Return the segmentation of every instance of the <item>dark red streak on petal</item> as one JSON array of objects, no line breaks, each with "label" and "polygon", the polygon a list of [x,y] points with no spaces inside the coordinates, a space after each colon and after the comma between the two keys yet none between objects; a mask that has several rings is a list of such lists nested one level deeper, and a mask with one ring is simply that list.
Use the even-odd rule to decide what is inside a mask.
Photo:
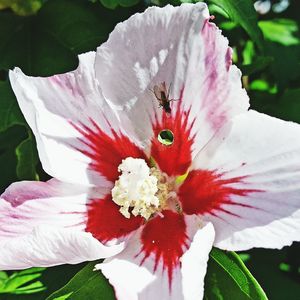
[{"label": "dark red streak on petal", "polygon": [[147,161],[144,152],[136,145],[130,141],[128,137],[111,129],[111,136],[110,136],[100,129],[98,125],[91,121],[92,125],[90,128],[84,125],[79,126],[73,125],[83,136],[80,140],[88,149],[77,149],[93,160],[90,165],[91,169],[95,170],[104,176],[110,181],[114,183],[119,177],[118,167],[123,159],[128,157],[139,158],[143,158]]},{"label": "dark red streak on petal", "polygon": [[[194,136],[191,136],[191,132],[194,122],[188,123],[189,117],[189,112],[183,112],[178,104],[176,113],[171,115],[163,112],[162,119],[161,121],[156,120],[156,122],[153,126],[154,138],[153,136],[151,147],[151,155],[162,171],[166,173],[170,176],[175,176],[185,174],[191,163],[191,148],[194,140]],[[160,132],[166,129],[171,130],[174,136],[174,141],[172,145],[167,146],[160,143],[157,138]]]},{"label": "dark red streak on petal", "polygon": [[195,170],[190,172],[187,178],[181,186],[178,193],[179,198],[181,202],[184,213],[189,214],[200,214],[209,213],[214,214],[216,210],[220,210],[236,216],[238,216],[222,208],[222,204],[230,204],[250,207],[252,206],[234,202],[230,197],[234,195],[241,196],[246,196],[251,193],[260,191],[252,189],[240,189],[229,186],[235,183],[242,182],[245,177],[239,177],[228,179],[222,179],[222,174],[217,174],[216,172],[207,170]]},{"label": "dark red streak on petal", "polygon": [[146,223],[141,236],[142,248],[141,252],[138,254],[144,255],[141,265],[153,254],[155,258],[154,273],[158,266],[159,262],[163,262],[163,270],[168,271],[169,287],[171,290],[173,270],[180,264],[179,259],[183,254],[189,243],[186,231],[186,225],[183,216],[168,210],[162,212],[164,217],[158,216]]},{"label": "dark red streak on petal", "polygon": [[124,217],[119,211],[120,207],[111,200],[111,195],[107,195],[104,199],[93,199],[88,206],[87,220],[86,231],[91,232],[94,237],[104,243],[111,240],[115,238],[119,238],[124,237],[133,231],[139,228],[143,223],[143,218],[131,216],[129,219]]}]

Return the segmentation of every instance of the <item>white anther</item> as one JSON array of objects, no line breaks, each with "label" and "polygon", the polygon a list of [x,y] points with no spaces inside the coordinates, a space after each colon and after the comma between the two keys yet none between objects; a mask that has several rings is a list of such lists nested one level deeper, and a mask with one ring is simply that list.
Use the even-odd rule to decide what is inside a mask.
[{"label": "white anther", "polygon": [[112,200],[120,206],[120,213],[124,215],[126,218],[130,218],[130,211],[135,216],[139,215],[143,216],[146,220],[150,218],[152,214],[156,212],[160,205],[159,199],[156,195],[158,188],[158,181],[157,177],[150,174],[150,170],[146,163],[143,159],[128,157],[122,161],[118,168],[118,170],[122,173],[116,182],[114,187],[112,190]]}]

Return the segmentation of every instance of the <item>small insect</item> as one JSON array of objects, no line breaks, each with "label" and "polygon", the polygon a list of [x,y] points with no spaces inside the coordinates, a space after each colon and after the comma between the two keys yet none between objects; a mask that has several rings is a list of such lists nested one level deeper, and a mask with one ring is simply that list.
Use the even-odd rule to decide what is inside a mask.
[{"label": "small insect", "polygon": [[161,82],[159,85],[155,85],[152,91],[154,94],[159,103],[159,107],[161,107],[163,108],[165,112],[170,114],[171,112],[170,102],[178,100],[179,99],[169,99],[170,93],[170,91],[171,83],[168,89],[165,82]]}]

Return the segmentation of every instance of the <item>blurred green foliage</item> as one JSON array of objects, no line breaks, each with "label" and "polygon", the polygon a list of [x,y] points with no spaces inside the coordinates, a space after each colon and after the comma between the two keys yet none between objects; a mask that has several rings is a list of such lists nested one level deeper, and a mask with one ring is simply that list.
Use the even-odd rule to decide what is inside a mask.
[{"label": "blurred green foliage", "polygon": [[41,7],[44,1],[45,0],[0,0],[0,9],[12,8],[13,12],[19,15],[23,15],[23,16],[35,14]]},{"label": "blurred green foliage", "polygon": [[[120,5],[120,6],[127,7],[133,6],[139,3],[139,0],[98,0],[107,8],[111,9],[115,9],[116,7]],[[97,0],[93,0],[92,2],[96,2]]]},{"label": "blurred green foliage", "polygon": [[[134,13],[143,11],[147,6],[199,2],[195,0],[43,0],[0,0],[0,69],[0,163],[3,171],[0,178],[0,193],[12,182],[18,180],[34,180],[47,178],[39,163],[34,138],[20,111],[8,81],[8,70],[18,65],[27,74],[35,76],[47,76],[72,70],[78,65],[77,54],[92,50],[104,42],[117,23],[126,19]],[[224,32],[234,50],[234,61],[243,71],[243,83],[250,96],[252,108],[283,119],[300,123],[300,60],[299,5],[296,0],[292,1],[287,9],[279,13],[273,11],[261,16],[255,12],[252,0],[213,0],[207,1],[218,25]],[[46,269],[38,268],[17,272],[0,272],[0,299],[37,299],[45,299],[52,293],[57,290],[49,299],[76,299],[83,299],[77,284],[91,277],[87,286],[90,292],[101,293],[101,289],[111,297],[107,282],[98,274],[92,272],[93,264],[82,264],[77,266],[63,266]],[[256,249],[245,253],[241,256],[272,300],[297,300],[300,293],[299,280],[299,244],[281,251]],[[237,256],[216,250],[211,255],[206,285],[211,287],[206,293],[206,299],[244,299],[264,299],[263,292]],[[240,296],[226,294],[225,288],[230,285],[230,293],[241,292]],[[227,274],[222,274],[220,269],[221,265]],[[247,280],[241,286],[242,278]],[[97,291],[92,290],[98,285]]]}]

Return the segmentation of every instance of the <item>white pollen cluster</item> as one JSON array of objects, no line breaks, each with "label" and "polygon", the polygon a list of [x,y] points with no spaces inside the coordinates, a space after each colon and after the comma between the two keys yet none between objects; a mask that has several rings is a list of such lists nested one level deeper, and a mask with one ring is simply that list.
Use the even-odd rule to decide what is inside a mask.
[{"label": "white pollen cluster", "polygon": [[[150,170],[146,163],[143,159],[128,157],[122,161],[118,168],[119,172],[123,172],[115,183],[115,185],[112,190],[112,200],[120,206],[120,211],[126,218],[130,218],[130,212],[135,216],[140,215],[146,219],[149,219],[151,215],[157,211],[160,205],[159,199],[156,195],[158,188],[158,179],[154,176],[150,174]],[[128,211],[132,208],[131,212]]]}]

